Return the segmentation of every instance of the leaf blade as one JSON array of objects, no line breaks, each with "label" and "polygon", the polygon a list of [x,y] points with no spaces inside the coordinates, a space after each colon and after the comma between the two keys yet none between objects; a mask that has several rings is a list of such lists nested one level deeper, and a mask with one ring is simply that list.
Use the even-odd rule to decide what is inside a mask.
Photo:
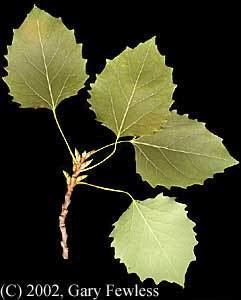
[{"label": "leaf blade", "polygon": [[104,70],[98,77],[92,88],[90,103],[97,116],[97,120],[102,122],[109,128],[115,132],[117,136],[140,135],[152,133],[160,128],[165,123],[169,113],[168,109],[172,103],[172,95],[174,88],[172,81],[171,69],[165,65],[164,57],[159,54],[153,38],[140,45],[133,49],[128,48],[112,61],[108,61]]},{"label": "leaf blade", "polygon": [[58,19],[39,9],[34,7],[20,27],[14,31],[14,35],[12,45],[8,47],[8,56],[7,54],[8,65],[6,69],[9,73],[4,79],[9,86],[10,92],[16,102],[19,102],[23,108],[27,107],[55,109],[59,103],[68,97],[75,95],[83,85],[87,77],[85,73],[85,60],[80,56],[81,46],[76,43],[73,31],[68,30],[59,18]]},{"label": "leaf blade", "polygon": [[173,111],[163,129],[151,136],[144,136],[132,141],[135,149],[137,172],[153,186],[159,185],[163,185],[169,188],[172,186],[186,187],[193,184],[202,184],[204,180],[211,177],[216,173],[223,172],[225,168],[232,166],[238,162],[230,156],[223,144],[221,139],[210,132],[206,129],[204,124],[197,121],[189,119],[186,115],[182,116]]},{"label": "leaf blade", "polygon": [[185,210],[185,205],[175,202],[174,199],[159,194],[156,198],[139,201],[134,201],[114,225],[114,229],[110,235],[113,239],[111,246],[115,248],[115,257],[125,264],[129,273],[135,272],[142,280],[152,277],[157,285],[161,280],[167,280],[171,282],[176,282],[183,286],[184,284],[186,270],[191,261],[195,260],[195,256],[193,251],[194,247],[197,243],[193,229],[195,223],[188,219]]}]

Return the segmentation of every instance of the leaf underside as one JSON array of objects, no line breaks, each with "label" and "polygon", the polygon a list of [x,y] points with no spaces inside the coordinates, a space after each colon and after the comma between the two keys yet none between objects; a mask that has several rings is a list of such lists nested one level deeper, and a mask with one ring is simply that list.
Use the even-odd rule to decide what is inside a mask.
[{"label": "leaf underside", "polygon": [[111,61],[107,61],[104,71],[98,76],[96,81],[92,87],[90,103],[97,116],[97,120],[101,122],[110,129],[115,132],[118,137],[123,136],[138,136],[146,134],[150,134],[159,129],[166,121],[169,114],[169,108],[172,103],[172,96],[174,88],[172,81],[172,69],[166,66],[164,56],[160,55],[155,44],[154,37],[144,43],[140,44],[134,49],[127,48],[117,57]]},{"label": "leaf underside", "polygon": [[137,273],[141,280],[152,277],[157,285],[162,280],[178,283],[183,286],[184,284],[186,270],[191,261],[195,260],[195,256],[193,251],[194,247],[197,243],[193,229],[195,223],[188,219],[184,204],[177,203],[171,198],[159,194],[156,198],[143,201],[133,201],[129,208],[125,211],[119,219],[114,225],[114,229],[110,235],[113,239],[112,245],[115,249],[115,257],[125,264],[129,273]]},{"label": "leaf underside", "polygon": [[223,145],[221,139],[207,130],[204,123],[189,119],[186,114],[182,116],[172,111],[169,119],[162,129],[153,135],[141,137],[133,141],[135,151],[137,170],[144,180],[148,181],[152,186],[161,185],[168,187],[175,186],[186,187],[195,184],[201,184],[208,178],[219,172],[223,172],[225,168],[229,167],[238,163],[235,159],[231,157],[226,149]]},{"label": "leaf underside", "polygon": [[73,31],[67,29],[62,22],[60,18],[56,18],[41,10],[35,6],[28,15],[20,28],[14,31],[14,36],[12,45],[8,47],[8,56],[7,54],[8,65],[7,69],[8,75],[4,78],[10,89],[10,93],[14,98],[15,101],[20,103],[22,107],[47,108],[53,109],[63,100],[68,97],[75,95],[84,84],[87,77],[85,73],[85,61],[81,56],[81,45],[76,43]]}]

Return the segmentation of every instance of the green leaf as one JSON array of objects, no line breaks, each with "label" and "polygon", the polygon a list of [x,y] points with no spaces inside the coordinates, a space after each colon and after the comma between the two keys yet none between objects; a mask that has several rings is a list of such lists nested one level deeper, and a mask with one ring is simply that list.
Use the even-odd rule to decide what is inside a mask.
[{"label": "green leaf", "polygon": [[141,176],[153,186],[159,185],[163,185],[167,187],[175,186],[186,187],[193,184],[202,184],[204,180],[212,176],[216,173],[224,171],[224,169],[238,163],[236,160],[231,157],[226,149],[223,145],[221,139],[210,132],[205,128],[205,124],[197,121],[189,119],[187,115],[180,116],[173,111],[168,121],[160,131],[151,136],[144,136],[132,141],[135,148],[137,171]]},{"label": "green leaf", "polygon": [[81,56],[81,46],[75,42],[74,32],[67,29],[59,17],[58,19],[39,9],[35,6],[20,27],[20,28],[14,31],[14,36],[12,45],[8,47],[8,67],[6,68],[8,75],[5,80],[15,101],[19,102],[23,108],[28,107],[32,107],[37,108],[41,107],[53,109],[65,98],[75,95],[83,85],[87,77],[85,73],[85,61]]},{"label": "green leaf", "polygon": [[191,261],[195,260],[195,256],[193,252],[194,247],[197,243],[193,229],[195,223],[188,219],[185,209],[186,205],[175,202],[173,198],[166,197],[160,194],[156,198],[143,201],[133,201],[129,208],[128,208],[114,225],[114,229],[111,234],[113,241],[111,245],[115,248],[115,257],[125,264],[129,273],[136,273],[143,281],[147,278],[153,278],[156,284],[163,280],[178,283],[183,286],[184,284],[186,270]]},{"label": "green leaf", "polygon": [[123,136],[138,136],[146,134],[150,134],[159,129],[166,121],[169,114],[169,108],[172,103],[172,95],[174,88],[172,81],[172,69],[166,66],[164,56],[160,55],[155,44],[154,37],[146,42],[139,45],[133,49],[128,48],[112,61],[108,61],[104,71],[98,76],[96,81],[92,88],[91,95],[92,95],[90,103],[97,116],[97,120],[105,124],[109,128],[115,132],[118,137]]}]

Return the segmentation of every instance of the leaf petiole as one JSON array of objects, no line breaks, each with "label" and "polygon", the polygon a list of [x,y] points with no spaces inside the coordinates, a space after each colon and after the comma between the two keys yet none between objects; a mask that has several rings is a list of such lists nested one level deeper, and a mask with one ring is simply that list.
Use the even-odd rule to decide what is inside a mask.
[{"label": "leaf petiole", "polygon": [[107,161],[109,159],[115,154],[117,148],[117,144],[124,143],[131,143],[132,141],[133,140],[119,141],[117,138],[115,142],[104,146],[96,150],[95,150],[94,154],[95,154],[111,147],[114,146],[114,148],[112,152],[106,157],[101,161],[85,169],[84,170],[84,171],[88,171],[95,168],[96,167]]},{"label": "leaf petiole", "polygon": [[89,186],[94,188],[103,190],[113,192],[121,193],[125,194],[129,196],[134,203],[136,201],[132,196],[131,194],[127,192],[122,190],[109,188],[101,186],[88,183],[82,181],[77,184],[79,185],[84,185]]},{"label": "leaf petiole", "polygon": [[[94,151],[96,152],[93,154],[95,154],[102,151],[103,150],[104,150],[110,147],[115,145],[115,141],[114,143],[109,144],[102,147]],[[117,144],[124,143],[131,143],[132,140],[127,140],[123,141],[117,141]]]},{"label": "leaf petiole", "polygon": [[52,109],[52,110],[54,118],[55,121],[58,129],[66,145],[70,155],[71,155],[72,158],[75,163],[77,162],[75,156],[72,151],[70,146],[63,132],[57,117],[55,108]]}]

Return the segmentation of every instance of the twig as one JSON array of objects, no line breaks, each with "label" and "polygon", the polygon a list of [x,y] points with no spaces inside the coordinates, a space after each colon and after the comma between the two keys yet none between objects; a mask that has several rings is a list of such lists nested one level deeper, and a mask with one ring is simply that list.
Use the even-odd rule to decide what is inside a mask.
[{"label": "twig", "polygon": [[71,202],[71,199],[73,191],[76,185],[87,177],[87,175],[85,175],[79,176],[81,172],[84,172],[86,167],[93,161],[91,160],[87,161],[87,159],[96,151],[87,152],[89,153],[83,152],[81,156],[77,150],[75,150],[75,160],[73,160],[72,176],[70,176],[67,172],[63,172],[66,178],[67,186],[67,190],[65,196],[64,202],[62,205],[61,213],[59,217],[59,226],[62,238],[61,243],[60,242],[62,249],[62,256],[65,260],[69,258],[68,240],[68,236],[66,228],[66,218],[68,214],[68,208]]}]

